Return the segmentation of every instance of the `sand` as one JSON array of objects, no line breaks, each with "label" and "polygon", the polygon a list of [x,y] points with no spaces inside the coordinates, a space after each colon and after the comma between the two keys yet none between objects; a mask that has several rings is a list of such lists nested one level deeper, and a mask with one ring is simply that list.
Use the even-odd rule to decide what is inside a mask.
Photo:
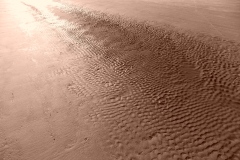
[{"label": "sand", "polygon": [[180,29],[191,30],[195,32],[199,32],[214,36],[224,37],[224,39],[228,39],[240,42],[240,2],[237,0],[225,1],[227,0],[216,0],[212,1],[208,0],[146,0],[82,0],[62,0],[60,1],[72,3],[77,6],[112,14],[117,14],[128,17],[136,19],[140,21],[148,21],[153,22],[161,26],[163,22],[179,28]]},{"label": "sand", "polygon": [[[157,23],[142,21],[138,18],[101,11],[101,6],[94,8],[102,1],[93,1],[86,7],[80,6],[84,1],[67,2],[52,1],[41,3],[29,0],[11,1],[3,0],[0,4],[0,31],[1,35],[0,44],[0,71],[1,75],[0,84],[0,159],[33,160],[69,160],[126,160],[130,159],[149,160],[183,160],[187,159],[198,160],[221,160],[240,159],[240,61],[239,57],[240,47],[238,40],[229,34],[219,35],[210,31],[201,33],[198,29],[179,26],[169,22]],[[104,6],[119,3],[118,8],[134,1],[112,1],[112,3],[100,3]],[[140,1],[145,4],[159,4],[161,1]],[[117,8],[115,12],[127,14],[127,9],[122,13]],[[147,13],[152,7],[145,7]]]}]

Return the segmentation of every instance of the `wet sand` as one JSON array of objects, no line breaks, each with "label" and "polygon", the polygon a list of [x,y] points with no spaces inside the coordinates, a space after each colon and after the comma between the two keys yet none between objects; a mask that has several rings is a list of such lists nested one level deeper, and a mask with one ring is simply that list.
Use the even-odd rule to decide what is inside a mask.
[{"label": "wet sand", "polygon": [[60,0],[62,1],[71,3],[80,7],[86,8],[112,14],[118,14],[122,16],[128,17],[142,21],[148,21],[153,22],[157,25],[162,25],[162,23],[169,24],[173,25],[179,29],[190,30],[195,32],[199,32],[214,36],[219,36],[229,40],[232,40],[240,42],[240,4],[238,0],[233,0],[229,1],[223,0],[216,0],[212,1],[206,0],[120,0],[122,1],[116,0]]},{"label": "wet sand", "polygon": [[39,3],[27,0],[10,2],[6,0],[0,3],[1,11],[0,31],[1,35],[0,48],[1,57],[0,66],[1,79],[0,84],[0,159],[18,159],[77,160],[126,160],[130,159],[149,160],[179,160],[191,159],[196,160],[229,160],[240,159],[240,49],[240,44],[236,41],[220,36],[180,29],[176,26],[168,24],[157,25],[113,14],[105,13],[66,3],[54,2]]}]

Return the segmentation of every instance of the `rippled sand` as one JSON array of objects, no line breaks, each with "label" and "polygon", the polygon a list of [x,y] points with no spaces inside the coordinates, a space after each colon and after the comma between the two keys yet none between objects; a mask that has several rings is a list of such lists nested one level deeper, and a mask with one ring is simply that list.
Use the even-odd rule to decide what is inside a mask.
[{"label": "rippled sand", "polygon": [[[91,11],[65,4],[58,7],[52,5],[49,9],[58,19],[50,25],[58,31],[60,39],[68,44],[61,52],[63,58],[68,58],[53,71],[49,70],[39,75],[31,76],[33,81],[44,84],[52,82],[59,77],[69,79],[64,91],[76,98],[79,102],[73,105],[73,109],[69,114],[74,116],[71,125],[79,125],[80,121],[77,116],[83,116],[88,125],[92,125],[96,142],[111,159],[126,160],[130,159],[153,160],[183,160],[187,159],[198,160],[235,160],[240,159],[240,55],[240,46],[237,42],[225,40],[219,37],[213,37],[203,34],[180,30],[169,25],[155,26],[146,22],[140,22],[114,15]],[[84,143],[89,138],[85,138],[80,144],[77,136],[75,142],[53,158],[49,156],[56,151],[45,153],[45,159],[79,159],[75,144],[84,148]],[[53,125],[49,133],[61,129],[61,121],[55,125],[54,118],[48,117],[49,124]],[[35,13],[49,23],[48,16],[35,9]],[[80,128],[69,127],[70,132],[79,133]],[[72,150],[68,158],[64,155],[66,150]],[[79,113],[79,107],[85,113],[74,115],[75,112]],[[46,106],[45,114],[57,114],[48,111]],[[56,115],[55,119],[62,119]]]},{"label": "rippled sand", "polygon": [[145,23],[137,23],[133,21],[127,21],[119,17],[110,16],[100,13],[87,13],[82,10],[66,9],[69,13],[67,19],[87,30],[78,37],[77,30],[73,32],[75,39],[85,37],[87,41],[94,41],[95,45],[91,47],[92,55],[86,60],[91,65],[81,74],[77,74],[69,88],[70,91],[80,96],[89,96],[94,92],[94,101],[90,115],[91,120],[106,127],[107,146],[113,149],[113,154],[117,154],[120,159],[219,159],[238,159],[240,155],[240,122],[239,109],[240,105],[239,70],[239,45],[216,38],[204,35],[180,32],[171,27],[165,26],[156,28]]}]

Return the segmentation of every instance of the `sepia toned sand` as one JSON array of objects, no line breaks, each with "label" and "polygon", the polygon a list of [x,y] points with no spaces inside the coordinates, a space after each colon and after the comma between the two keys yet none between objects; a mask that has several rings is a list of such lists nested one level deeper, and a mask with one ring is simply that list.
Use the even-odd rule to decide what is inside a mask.
[{"label": "sepia toned sand", "polygon": [[[131,17],[125,17],[120,14],[102,12],[99,8],[95,10],[77,5],[77,1],[71,3],[52,1],[41,3],[29,0],[15,1],[3,0],[0,4],[0,66],[0,159],[7,160],[130,160],[236,160],[240,159],[240,45],[236,37],[230,38],[224,35],[210,34],[192,29],[176,26],[170,23],[155,24]],[[128,1],[118,1],[118,3],[128,3]],[[92,1],[95,5],[100,2]]]},{"label": "sepia toned sand", "polygon": [[67,2],[71,3],[80,7],[86,8],[112,14],[118,14],[122,16],[130,17],[136,19],[140,21],[149,21],[161,26],[162,23],[170,24],[181,29],[190,30],[203,33],[214,36],[218,36],[240,42],[240,2],[237,0],[233,0],[229,1],[225,0],[120,0],[122,1],[116,0],[59,0],[58,1]]}]

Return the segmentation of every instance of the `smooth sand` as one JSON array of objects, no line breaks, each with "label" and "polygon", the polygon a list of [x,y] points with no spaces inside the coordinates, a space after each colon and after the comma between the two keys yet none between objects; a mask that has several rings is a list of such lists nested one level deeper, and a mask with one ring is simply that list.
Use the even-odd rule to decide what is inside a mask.
[{"label": "smooth sand", "polygon": [[67,0],[68,2],[76,5],[80,7],[85,7],[91,9],[109,13],[118,14],[136,19],[143,21],[153,21],[161,24],[164,23],[170,24],[181,29],[191,30],[193,31],[200,32],[215,36],[219,36],[223,37],[227,39],[234,40],[240,42],[240,2],[237,0],[233,0],[229,1],[225,0],[216,0],[212,1],[208,0],[147,0],[84,0]]}]

